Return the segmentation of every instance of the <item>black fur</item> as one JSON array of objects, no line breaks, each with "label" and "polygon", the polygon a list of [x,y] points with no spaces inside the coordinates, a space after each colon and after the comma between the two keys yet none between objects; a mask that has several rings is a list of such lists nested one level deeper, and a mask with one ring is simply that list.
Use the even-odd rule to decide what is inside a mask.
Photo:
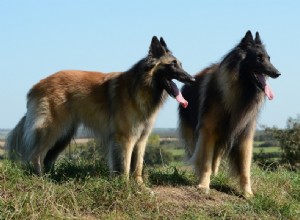
[{"label": "black fur", "polygon": [[75,126],[71,128],[68,133],[59,139],[52,148],[48,151],[44,160],[44,166],[45,172],[50,172],[50,171],[54,166],[54,164],[58,156],[69,144],[74,136],[77,130]]},{"label": "black fur", "polygon": [[195,77],[196,83],[189,85],[187,84],[182,87],[182,94],[189,103],[189,105],[186,109],[179,105],[179,129],[189,156],[194,164],[196,171],[200,176],[199,181],[199,187],[208,189],[209,177],[212,172],[217,172],[219,159],[226,151],[230,159],[232,167],[241,178],[241,185],[245,193],[251,195],[250,177],[251,145],[256,125],[256,120],[264,100],[265,94],[269,99],[273,99],[273,94],[267,85],[266,78],[269,77],[275,78],[280,75],[278,71],[270,62],[270,58],[265,49],[257,32],[254,40],[249,30],[239,44],[235,47],[225,56],[221,62],[210,66],[199,73]]}]

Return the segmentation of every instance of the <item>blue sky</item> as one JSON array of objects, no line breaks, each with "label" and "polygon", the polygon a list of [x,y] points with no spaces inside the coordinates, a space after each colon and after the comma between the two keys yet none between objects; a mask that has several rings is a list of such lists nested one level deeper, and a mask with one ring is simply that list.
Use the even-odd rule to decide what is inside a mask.
[{"label": "blue sky", "polygon": [[[94,70],[104,72],[125,71],[147,54],[152,35],[163,36],[175,56],[182,61],[184,69],[193,75],[212,63],[220,61],[222,57],[236,45],[248,30],[259,32],[273,63],[282,74],[277,80],[270,79],[269,83],[275,95],[275,99],[271,101],[266,101],[259,118],[258,125],[285,127],[287,117],[296,117],[300,112],[300,102],[298,89],[300,80],[300,74],[297,66],[300,61],[300,2],[290,0],[282,1],[276,0],[230,1],[163,1],[159,0],[145,1],[117,1],[113,0],[101,1],[81,1],[77,0],[65,1],[12,0],[0,2],[0,96],[1,103],[0,112],[0,128],[13,128],[26,111],[26,95],[31,86],[43,78],[62,69]],[[177,127],[177,102],[170,97],[161,110],[154,127]]]}]

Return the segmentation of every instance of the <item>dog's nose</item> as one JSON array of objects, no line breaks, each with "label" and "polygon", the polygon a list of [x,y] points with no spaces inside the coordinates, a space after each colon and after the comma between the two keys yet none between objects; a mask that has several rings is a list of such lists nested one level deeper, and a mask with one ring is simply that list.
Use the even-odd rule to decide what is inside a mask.
[{"label": "dog's nose", "polygon": [[272,72],[268,75],[272,78],[276,78],[280,76],[282,74],[278,71],[273,71],[275,72]]}]

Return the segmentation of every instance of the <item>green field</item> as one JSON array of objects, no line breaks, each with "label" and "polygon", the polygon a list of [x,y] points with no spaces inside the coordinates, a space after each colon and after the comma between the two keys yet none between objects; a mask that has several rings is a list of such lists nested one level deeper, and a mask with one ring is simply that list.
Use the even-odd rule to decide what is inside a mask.
[{"label": "green field", "polygon": [[253,150],[254,153],[262,153],[260,152],[269,153],[279,152],[281,151],[280,147],[254,147]]},{"label": "green field", "polygon": [[[260,153],[262,152],[267,153],[280,152],[280,147],[254,147],[253,150],[254,153]],[[175,156],[183,156],[185,154],[185,150],[184,149],[180,149],[176,148],[177,149],[170,149],[170,147],[167,151],[172,153],[174,157]]]},{"label": "green field", "polygon": [[[281,151],[280,147],[275,147],[277,146],[271,147],[256,147],[263,143],[264,142],[255,142],[254,144],[253,153],[268,153],[281,152]],[[165,148],[168,152],[172,153],[173,156],[185,156],[185,150],[182,148],[178,147],[172,148],[170,144],[167,145],[169,146]],[[178,146],[178,144],[175,145]],[[162,147],[164,147],[163,145]]]},{"label": "green field", "polygon": [[168,148],[167,151],[171,153],[172,153],[173,156],[184,156],[185,154],[185,150],[181,148]]}]

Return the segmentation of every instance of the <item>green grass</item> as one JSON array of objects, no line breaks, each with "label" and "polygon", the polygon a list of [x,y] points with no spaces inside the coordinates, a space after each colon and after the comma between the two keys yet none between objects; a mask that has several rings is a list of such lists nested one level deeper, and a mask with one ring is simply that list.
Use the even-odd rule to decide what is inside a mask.
[{"label": "green grass", "polygon": [[177,167],[148,168],[145,170],[146,184],[152,188],[154,195],[136,185],[133,181],[126,185],[121,177],[109,178],[107,167],[99,163],[77,160],[60,160],[52,174],[42,177],[33,175],[4,160],[0,169],[0,219],[300,219],[300,177],[299,172],[291,172],[283,169],[279,169],[273,172],[261,170],[255,165],[252,171],[253,175],[252,179],[255,195],[252,199],[246,200],[240,196],[239,188],[233,178],[229,177],[225,171],[212,178],[212,188],[210,194],[203,194],[196,189],[197,178],[191,171]]},{"label": "green grass", "polygon": [[184,156],[185,154],[185,150],[181,148],[167,148],[167,151],[172,153],[173,156]]},{"label": "green grass", "polygon": [[268,153],[279,152],[281,151],[280,147],[254,147],[253,150],[254,153],[259,153],[263,151],[264,153]]},{"label": "green grass", "polygon": [[[270,153],[279,152],[281,151],[280,147],[275,146],[273,147],[257,147],[261,144],[265,142],[255,142],[254,144],[253,153],[260,153],[262,150],[265,153]],[[185,151],[184,148],[176,147],[177,148],[173,147],[167,146],[169,147],[165,147],[165,149],[173,154],[173,156],[183,156],[185,155]]]}]

